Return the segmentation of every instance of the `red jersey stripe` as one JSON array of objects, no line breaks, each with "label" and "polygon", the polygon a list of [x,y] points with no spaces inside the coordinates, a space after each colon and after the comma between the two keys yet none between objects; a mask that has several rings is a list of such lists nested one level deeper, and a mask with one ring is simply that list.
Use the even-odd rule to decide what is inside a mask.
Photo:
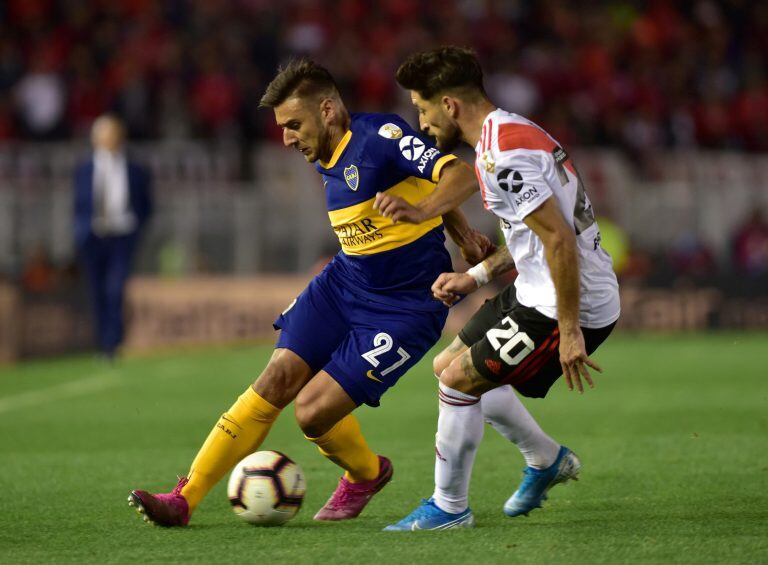
[{"label": "red jersey stripe", "polygon": [[498,141],[499,149],[503,151],[518,149],[541,150],[552,152],[557,145],[544,131],[534,126],[514,123],[506,123],[500,125],[498,129]]},{"label": "red jersey stripe", "polygon": [[551,345],[554,338],[550,336],[534,353],[530,355],[511,373],[510,373],[505,381],[508,382],[517,384],[526,380],[531,373],[530,369],[538,365],[541,358],[546,355],[548,349]]},{"label": "red jersey stripe", "polygon": [[516,382],[518,385],[528,381],[537,375],[544,365],[550,361],[556,354],[560,343],[559,334],[551,341],[546,350],[540,355],[537,358],[520,377]]},{"label": "red jersey stripe", "polygon": [[486,192],[487,190],[483,182],[480,171],[478,167],[477,163],[475,163],[475,172],[479,185],[484,207],[487,209],[489,208],[488,204],[486,200]]},{"label": "red jersey stripe", "polygon": [[551,345],[553,341],[559,337],[559,328],[556,327],[550,335],[540,344],[538,348],[519,364],[509,376],[510,379],[516,379],[517,377],[525,374],[529,366],[534,365],[537,360],[546,352]]},{"label": "red jersey stripe", "polygon": [[479,398],[475,400],[471,400],[459,399],[445,394],[439,391],[439,401],[452,406],[471,406],[476,404],[479,402]]},{"label": "red jersey stripe", "polygon": [[[498,142],[500,151],[505,151],[518,149],[541,150],[551,153],[558,145],[551,137],[542,130],[534,126],[524,124],[510,123],[499,125]],[[576,172],[570,157],[562,164],[567,167],[575,176]]]}]

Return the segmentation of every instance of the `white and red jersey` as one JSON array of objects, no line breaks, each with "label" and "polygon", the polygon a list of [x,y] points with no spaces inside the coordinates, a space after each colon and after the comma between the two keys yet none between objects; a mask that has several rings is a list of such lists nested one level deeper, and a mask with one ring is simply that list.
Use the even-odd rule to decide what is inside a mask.
[{"label": "white and red jersey", "polygon": [[515,282],[517,299],[522,305],[533,308],[553,319],[557,318],[555,287],[545,257],[542,241],[522,220],[550,198],[555,198],[567,223],[573,226],[576,235],[580,277],[580,325],[589,328],[601,328],[617,320],[620,312],[618,285],[609,254],[600,247],[600,235],[591,204],[571,159],[555,140],[535,124],[518,115],[497,108],[486,117],[476,149],[475,167],[485,207],[499,217],[506,242],[519,274]]}]

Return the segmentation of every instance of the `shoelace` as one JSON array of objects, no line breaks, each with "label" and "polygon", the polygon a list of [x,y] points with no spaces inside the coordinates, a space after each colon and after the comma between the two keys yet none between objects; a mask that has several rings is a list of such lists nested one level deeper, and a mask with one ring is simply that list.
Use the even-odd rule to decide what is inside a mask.
[{"label": "shoelace", "polygon": [[328,506],[333,509],[337,509],[341,506],[344,506],[351,497],[350,483],[345,482],[342,478],[340,481],[340,485],[333,494],[329,502],[328,501]]},{"label": "shoelace", "polygon": [[181,491],[186,484],[188,483],[189,479],[186,477],[178,477],[178,482],[176,487],[172,490],[171,494],[176,495],[181,495]]},{"label": "shoelace", "polygon": [[342,478],[340,481],[340,486],[334,493],[328,503],[329,507],[336,509],[346,504],[351,499],[356,496],[362,496],[372,491],[372,489],[365,488],[361,488],[354,483],[351,483]]},{"label": "shoelace", "polygon": [[540,477],[536,470],[531,468],[525,468],[523,472],[523,479],[522,483],[519,488],[520,491],[522,491],[536,483]]},{"label": "shoelace", "polygon": [[427,499],[421,499],[421,505],[414,510],[405,520],[411,521],[412,520],[417,520],[422,518],[426,518],[430,517],[436,507]]}]

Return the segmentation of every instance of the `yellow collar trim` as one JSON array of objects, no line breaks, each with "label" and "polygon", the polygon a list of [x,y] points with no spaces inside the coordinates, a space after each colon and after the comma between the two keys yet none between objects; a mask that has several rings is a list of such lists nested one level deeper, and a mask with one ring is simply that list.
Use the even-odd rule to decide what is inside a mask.
[{"label": "yellow collar trim", "polygon": [[352,130],[348,130],[342,138],[335,149],[331,158],[329,162],[320,161],[320,165],[324,168],[328,169],[335,166],[352,137]]}]

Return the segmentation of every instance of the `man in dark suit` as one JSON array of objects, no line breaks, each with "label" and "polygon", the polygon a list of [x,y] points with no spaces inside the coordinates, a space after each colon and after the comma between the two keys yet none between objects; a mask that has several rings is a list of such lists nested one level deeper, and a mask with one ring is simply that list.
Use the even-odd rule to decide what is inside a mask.
[{"label": "man in dark suit", "polygon": [[122,313],[125,287],[140,234],[150,216],[152,208],[151,191],[151,177],[148,170],[129,159],[124,152],[124,127],[116,117],[104,115],[95,120],[92,131],[93,156],[78,167],[75,173],[74,231],[76,247],[85,267],[89,281],[99,349],[109,359],[113,358],[123,338],[124,328]]}]

